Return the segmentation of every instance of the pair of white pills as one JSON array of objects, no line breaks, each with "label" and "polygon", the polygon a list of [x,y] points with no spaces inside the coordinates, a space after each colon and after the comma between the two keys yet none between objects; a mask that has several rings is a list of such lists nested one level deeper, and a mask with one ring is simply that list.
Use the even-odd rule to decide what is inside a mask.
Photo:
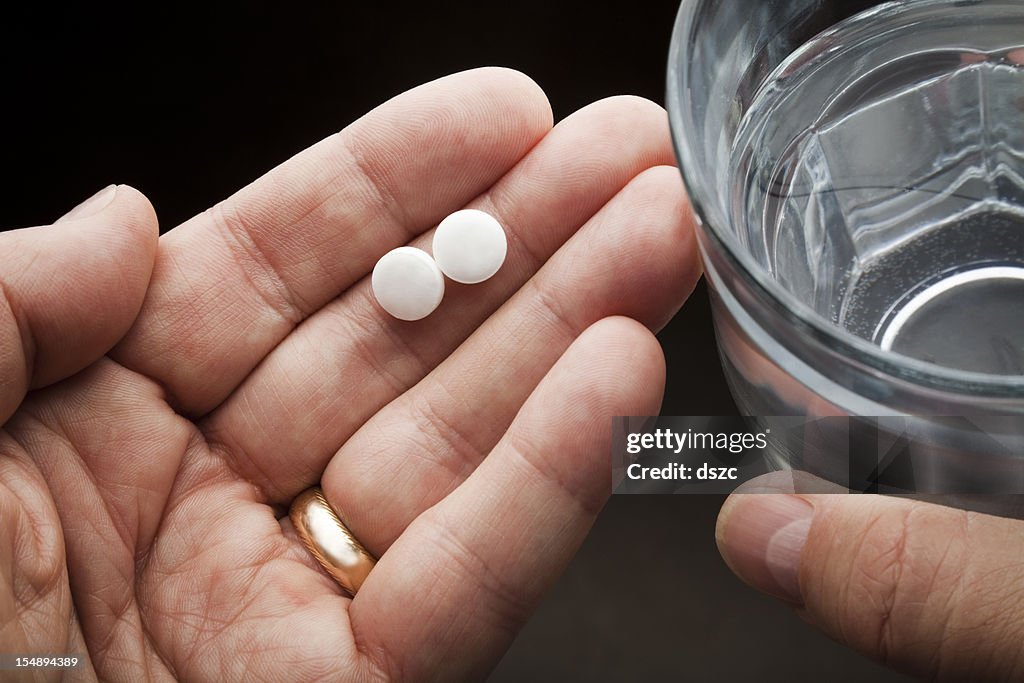
[{"label": "pair of white pills", "polygon": [[381,258],[375,266],[371,280],[373,293],[382,308],[393,317],[406,321],[420,320],[431,314],[440,305],[445,289],[444,275],[461,284],[475,284],[485,281],[498,272],[505,260],[507,252],[507,239],[503,228],[495,218],[480,210],[463,210],[448,216],[437,228],[432,242],[433,257],[422,250],[412,247],[401,247],[390,252]]}]

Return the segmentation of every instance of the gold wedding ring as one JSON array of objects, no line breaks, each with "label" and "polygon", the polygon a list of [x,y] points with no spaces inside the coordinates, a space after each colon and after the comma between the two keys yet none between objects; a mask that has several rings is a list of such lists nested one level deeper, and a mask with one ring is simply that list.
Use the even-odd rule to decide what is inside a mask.
[{"label": "gold wedding ring", "polygon": [[354,596],[374,566],[376,561],[348,529],[328,502],[319,486],[301,493],[292,503],[290,510],[290,519],[300,539],[325,570],[347,591]]}]

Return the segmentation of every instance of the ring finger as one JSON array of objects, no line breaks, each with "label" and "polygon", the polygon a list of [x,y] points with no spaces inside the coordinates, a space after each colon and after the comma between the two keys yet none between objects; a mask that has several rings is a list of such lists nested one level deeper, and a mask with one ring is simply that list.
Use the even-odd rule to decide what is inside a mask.
[{"label": "ring finger", "polygon": [[321,479],[326,496],[359,539],[374,553],[380,556],[418,515],[444,498],[472,473],[504,433],[531,392],[572,342],[586,329],[604,317],[629,316],[655,331],[664,325],[689,294],[700,272],[688,207],[677,169],[661,166],[641,174],[586,225],[545,266],[536,276],[429,376],[378,413],[342,446]]},{"label": "ring finger", "polygon": [[[491,281],[475,287],[451,286],[440,309],[424,321],[408,324],[388,318],[374,301],[366,278],[308,320],[279,345],[228,400],[203,423],[203,431],[237,474],[257,484],[271,502],[286,504],[303,489],[319,481],[333,454],[375,413],[422,379],[510,296],[517,291],[556,250],[639,172],[671,160],[672,154],[664,111],[653,103],[635,98],[615,98],[594,104],[561,122],[525,159],[471,206],[495,214],[511,234],[507,264]],[[431,236],[423,235],[416,244],[424,246]],[[607,229],[619,230],[628,219]],[[585,249],[574,258],[587,260]]]}]

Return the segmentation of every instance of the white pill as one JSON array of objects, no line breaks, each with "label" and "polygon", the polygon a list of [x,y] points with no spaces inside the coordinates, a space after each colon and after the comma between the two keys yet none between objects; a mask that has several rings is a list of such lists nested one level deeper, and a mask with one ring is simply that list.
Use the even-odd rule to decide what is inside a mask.
[{"label": "white pill", "polygon": [[485,281],[498,272],[504,262],[507,252],[507,240],[504,230],[497,220],[488,214],[478,210],[462,210],[451,215],[438,226],[433,239],[433,255],[442,272],[454,281],[465,284],[475,284]]},{"label": "white pill", "polygon": [[373,270],[371,282],[374,295],[382,307],[393,317],[406,321],[415,321],[427,317],[438,307],[444,295],[444,278],[433,258],[422,250],[411,247],[401,247],[388,253],[380,259]]}]

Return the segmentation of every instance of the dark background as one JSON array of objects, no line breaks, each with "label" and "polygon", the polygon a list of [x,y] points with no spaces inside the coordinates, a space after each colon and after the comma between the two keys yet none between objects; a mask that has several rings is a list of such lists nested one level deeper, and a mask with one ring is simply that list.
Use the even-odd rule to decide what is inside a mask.
[{"label": "dark background", "polygon": [[[6,189],[1,225],[8,228],[49,223],[102,186],[115,182],[132,184],[149,196],[165,230],[208,207],[272,167],[402,90],[457,70],[484,65],[511,66],[532,75],[548,93],[558,119],[599,98],[627,92],[663,102],[665,62],[677,0],[593,3],[582,0],[546,0],[509,3],[248,3],[243,10],[213,5],[120,8],[106,3],[68,10],[46,6],[9,10],[3,25]],[[579,555],[494,673],[497,681],[545,680],[856,681],[902,680],[817,634],[782,606],[747,589],[727,571],[714,546],[714,523],[722,498],[713,496],[621,496],[611,500]],[[670,368],[664,414],[716,415],[736,412],[718,365],[704,285],[661,336]]]}]

